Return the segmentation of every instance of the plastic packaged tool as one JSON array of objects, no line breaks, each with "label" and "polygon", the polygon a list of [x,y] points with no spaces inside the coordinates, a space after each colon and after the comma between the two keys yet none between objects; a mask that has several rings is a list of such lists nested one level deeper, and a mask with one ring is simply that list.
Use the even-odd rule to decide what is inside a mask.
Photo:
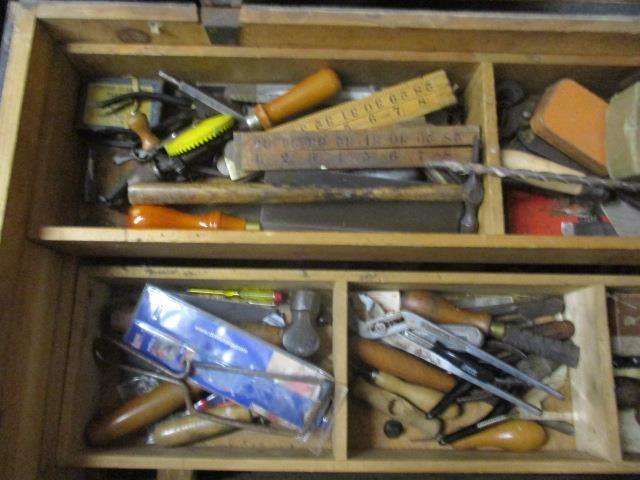
[{"label": "plastic packaged tool", "polygon": [[606,114],[606,148],[608,160],[607,167],[610,177],[617,179],[637,179],[640,175],[640,81],[611,98]]},{"label": "plastic packaged tool", "polygon": [[131,327],[125,336],[125,343],[154,363],[182,378],[186,378],[206,391],[218,394],[269,420],[274,432],[287,432],[306,442],[317,433],[327,435],[331,421],[331,408],[336,389],[334,379],[326,372],[246,332],[241,329],[184,301],[178,297],[151,285],[146,285],[139,300]]}]

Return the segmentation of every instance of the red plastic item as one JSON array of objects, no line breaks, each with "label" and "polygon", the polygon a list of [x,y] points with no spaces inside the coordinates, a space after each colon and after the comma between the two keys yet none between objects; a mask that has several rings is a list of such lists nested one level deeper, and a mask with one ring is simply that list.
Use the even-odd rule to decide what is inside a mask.
[{"label": "red plastic item", "polygon": [[149,205],[137,205],[130,208],[128,214],[128,224],[129,228],[141,229],[181,229],[204,230],[242,230],[253,229],[254,224],[241,218],[225,214],[220,211],[213,211],[197,215],[185,213],[177,210],[165,207]]},{"label": "red plastic item", "polygon": [[517,234],[550,235],[562,236],[562,224],[566,222],[577,223],[580,217],[582,207],[563,198],[553,197],[516,190],[507,192],[508,226],[507,224],[508,233]]}]

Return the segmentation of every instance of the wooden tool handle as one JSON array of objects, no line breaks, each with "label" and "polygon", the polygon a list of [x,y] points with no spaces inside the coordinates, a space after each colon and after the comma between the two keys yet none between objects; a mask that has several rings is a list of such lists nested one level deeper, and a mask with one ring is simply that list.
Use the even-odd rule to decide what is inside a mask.
[{"label": "wooden tool handle", "polygon": [[157,146],[160,142],[159,138],[151,131],[148,120],[145,114],[141,112],[135,112],[127,121],[128,127],[137,134],[141,142],[142,148],[143,150],[148,151]]},{"label": "wooden tool handle", "polygon": [[537,423],[532,421],[522,420],[510,420],[491,427],[452,443],[453,448],[459,450],[464,450],[480,448],[495,448],[515,452],[529,452],[538,450],[546,443],[547,437],[544,428]]},{"label": "wooden tool handle", "polygon": [[443,323],[462,324],[472,325],[480,328],[483,332],[488,333],[491,320],[490,314],[482,312],[474,312],[466,311],[457,307],[442,297],[434,293],[422,290],[403,292],[402,301],[402,307],[435,322]]},{"label": "wooden tool handle", "polygon": [[409,382],[444,392],[451,390],[455,385],[456,381],[454,377],[435,367],[409,354],[381,344],[352,335],[349,341],[350,351],[357,355],[363,362],[380,370],[389,373]]},{"label": "wooden tool handle", "polygon": [[570,321],[564,320],[566,321],[556,321],[534,326],[528,329],[530,332],[547,337],[553,338],[559,340],[563,340],[570,339],[573,335],[575,331],[574,324]]},{"label": "wooden tool handle", "polygon": [[[107,445],[120,438],[137,431],[159,420],[185,405],[185,398],[180,387],[171,383],[163,383],[155,389],[134,398],[123,404],[110,414],[104,417],[91,421],[87,427],[86,433],[88,444],[97,447]],[[194,395],[202,391],[193,385],[190,391]]]},{"label": "wooden tool handle", "polygon": [[362,188],[307,186],[277,186],[259,183],[241,183],[225,180],[191,183],[136,183],[128,186],[128,201],[133,205],[146,204],[150,205],[257,204],[288,204],[365,201],[428,201],[451,202],[462,201],[462,186],[453,184],[449,185],[428,184],[415,186]]},{"label": "wooden tool handle", "polygon": [[[195,415],[185,415],[178,418],[173,418],[155,425],[152,431],[153,440],[156,445],[166,447],[185,445],[201,440],[232,431],[233,427]],[[209,413],[226,418],[250,423],[251,419],[250,411],[245,408],[238,405],[227,405],[227,406],[212,408],[208,410]]]},{"label": "wooden tool handle", "polygon": [[293,116],[304,112],[336,95],[341,90],[341,83],[336,73],[331,68],[324,68],[319,71],[307,77],[283,95],[265,104],[256,104],[256,115],[265,130],[270,128]]},{"label": "wooden tool handle", "polygon": [[226,214],[220,211],[212,211],[201,214],[190,214],[173,209],[154,205],[137,205],[131,207],[128,212],[128,228],[145,229],[169,229],[214,230],[246,230],[250,224],[244,219]]},{"label": "wooden tool handle", "polygon": [[354,384],[351,391],[355,397],[369,404],[378,410],[403,423],[418,428],[425,435],[425,439],[432,439],[436,437],[440,431],[441,427],[441,422],[435,419],[430,420],[425,417],[424,413],[407,401],[399,396],[370,384],[361,378],[358,378]]},{"label": "wooden tool handle", "polygon": [[446,419],[444,425],[444,433],[449,434],[476,423],[487,417],[494,408],[495,406],[489,403],[480,401],[465,402],[462,407],[462,414],[457,417],[450,419]]},{"label": "wooden tool handle", "polygon": [[254,323],[244,323],[238,326],[244,330],[251,334],[256,336],[274,345],[281,345],[284,330],[280,328],[266,324]]},{"label": "wooden tool handle", "polygon": [[[373,374],[373,380],[376,385],[386,390],[401,396],[408,400],[425,413],[431,410],[439,401],[443,397],[442,393],[434,389],[416,385],[406,382],[386,372],[379,371]],[[456,403],[448,407],[439,418],[446,419],[450,419],[456,417],[460,414],[460,408]]]}]

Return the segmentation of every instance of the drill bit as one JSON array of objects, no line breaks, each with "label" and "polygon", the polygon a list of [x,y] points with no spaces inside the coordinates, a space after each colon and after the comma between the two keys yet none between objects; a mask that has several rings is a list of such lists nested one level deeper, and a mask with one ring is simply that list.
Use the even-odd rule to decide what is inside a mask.
[{"label": "drill bit", "polygon": [[425,163],[425,168],[430,169],[441,169],[460,174],[492,175],[501,178],[518,180],[523,181],[527,180],[550,181],[571,184],[579,184],[594,188],[604,188],[616,191],[624,191],[636,193],[640,193],[640,182],[629,182],[588,176],[582,177],[571,175],[548,172],[539,172],[521,169],[512,169],[501,167],[488,166],[474,163],[463,163],[451,160],[444,160],[442,161],[432,161]]}]

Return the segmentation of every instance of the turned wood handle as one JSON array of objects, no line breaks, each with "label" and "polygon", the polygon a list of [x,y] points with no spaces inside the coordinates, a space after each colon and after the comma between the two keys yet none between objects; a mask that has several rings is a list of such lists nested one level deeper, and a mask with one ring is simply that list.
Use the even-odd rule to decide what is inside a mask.
[{"label": "turned wood handle", "polygon": [[484,333],[488,333],[491,320],[491,315],[483,312],[470,312],[459,308],[445,299],[434,293],[422,290],[404,292],[402,296],[402,308],[408,310],[435,322],[441,323],[462,324],[466,324],[475,326],[481,329]]},{"label": "turned wood handle", "polygon": [[[163,418],[181,407],[185,407],[185,399],[182,388],[172,383],[163,383],[156,388],[146,393],[136,397],[126,402],[111,413],[101,418],[91,421],[87,427],[86,436],[89,444],[96,447],[107,445],[120,438],[137,431]],[[202,391],[197,387],[191,386],[192,397]]]},{"label": "turned wood handle", "polygon": [[[235,428],[197,415],[185,415],[178,418],[173,418],[157,424],[153,428],[152,433],[154,444],[160,446],[177,446],[189,444],[194,442],[232,431]],[[228,405],[226,406],[210,408],[207,412],[226,418],[250,423],[251,419],[251,412],[245,408],[238,405]]]},{"label": "turned wood handle", "polygon": [[[386,390],[405,398],[425,413],[431,410],[440,400],[444,394],[434,389],[409,383],[402,380],[386,372],[378,371],[372,375],[373,382],[378,386]],[[439,417],[446,420],[457,417],[460,413],[460,407],[456,404],[452,404]]]},{"label": "turned wood handle", "polygon": [[432,439],[436,437],[440,431],[441,427],[441,422],[436,419],[427,419],[422,411],[418,409],[406,400],[395,394],[370,384],[361,378],[358,378],[354,384],[351,391],[355,397],[363,401],[394,419],[398,420],[407,425],[411,425],[417,428],[425,435],[425,439]]},{"label": "turned wood handle", "polygon": [[449,434],[476,423],[487,417],[495,407],[493,404],[481,401],[476,401],[472,402],[465,402],[462,407],[462,414],[454,418],[445,420],[444,429],[444,434]]},{"label": "turned wood handle", "polygon": [[546,443],[547,437],[544,428],[534,421],[520,420],[510,420],[491,427],[452,443],[453,449],[463,450],[481,448],[495,448],[515,452],[530,452],[538,450]]},{"label": "turned wood handle", "polygon": [[350,351],[359,357],[361,361],[382,371],[387,372],[409,382],[444,392],[451,390],[455,385],[456,381],[454,377],[435,367],[409,354],[381,344],[352,335],[349,341]]},{"label": "turned wood handle", "polygon": [[127,122],[128,127],[139,137],[143,150],[147,151],[151,150],[159,144],[160,142],[159,138],[151,131],[148,120],[145,114],[140,112],[136,112],[130,116]]},{"label": "turned wood handle", "polygon": [[293,116],[304,112],[336,95],[341,90],[341,83],[336,73],[331,68],[325,68],[307,77],[284,94],[268,103],[256,105],[256,115],[260,123],[265,130],[270,128]]}]

